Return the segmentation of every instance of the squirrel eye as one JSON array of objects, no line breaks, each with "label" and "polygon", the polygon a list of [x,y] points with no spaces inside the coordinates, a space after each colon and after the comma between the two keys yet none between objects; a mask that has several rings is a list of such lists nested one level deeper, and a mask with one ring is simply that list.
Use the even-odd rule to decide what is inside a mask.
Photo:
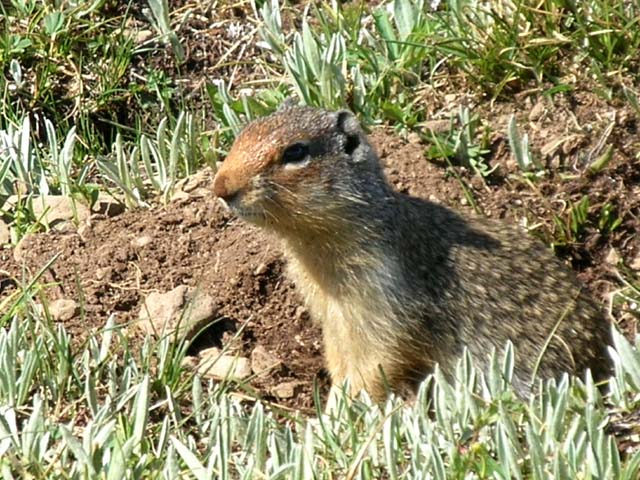
[{"label": "squirrel eye", "polygon": [[286,164],[287,163],[295,163],[303,161],[307,157],[309,153],[309,149],[308,145],[301,143],[296,143],[291,145],[285,149],[282,155],[282,162]]}]

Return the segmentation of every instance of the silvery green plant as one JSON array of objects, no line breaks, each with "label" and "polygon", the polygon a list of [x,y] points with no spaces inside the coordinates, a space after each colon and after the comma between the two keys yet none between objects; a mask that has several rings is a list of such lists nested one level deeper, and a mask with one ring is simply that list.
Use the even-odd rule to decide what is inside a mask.
[{"label": "silvery green plant", "polygon": [[491,168],[487,165],[483,157],[490,151],[482,144],[482,140],[477,144],[477,131],[480,121],[478,115],[472,115],[470,109],[466,106],[461,106],[459,110],[458,117],[461,127],[456,135],[453,150],[457,160],[469,165],[477,174],[483,177],[488,177],[497,167],[497,165]]},{"label": "silvery green plant", "polygon": [[258,9],[255,0],[251,1],[255,13],[261,16],[263,23],[259,28],[260,34],[266,46],[279,56],[282,56],[287,48],[285,35],[283,31],[279,0],[267,0],[263,2],[261,7]]},{"label": "silvery green plant", "polygon": [[424,42],[433,28],[424,15],[427,8],[421,0],[397,0],[376,9],[371,17],[347,16],[338,2],[331,2],[330,6],[318,7],[314,16],[317,21],[312,28],[305,15],[300,30],[288,36],[283,33],[280,12],[281,6],[277,0],[264,2],[260,10],[262,21],[260,32],[263,42],[283,66],[297,95],[305,104],[333,108],[348,107],[364,116],[367,121],[376,121],[387,115],[392,119],[414,124],[416,120],[410,112],[414,110],[414,93],[410,87],[419,77],[429,50]]},{"label": "silvery green plant", "polygon": [[[149,9],[143,9],[143,12],[152,25],[156,28],[163,38],[168,40],[171,46],[176,59],[179,63],[183,63],[186,58],[185,53],[176,33],[171,27],[169,15],[169,8],[167,0],[148,0]],[[187,11],[185,18],[190,14]]]},{"label": "silvery green plant", "polygon": [[49,193],[49,186],[42,163],[37,157],[31,137],[31,122],[28,116],[25,116],[20,126],[9,125],[6,130],[0,130],[0,194],[9,195],[15,192],[16,186],[29,192],[40,192],[45,194]]},{"label": "silvery green plant", "polygon": [[57,191],[64,195],[70,195],[73,186],[81,183],[86,173],[86,167],[73,179],[73,159],[76,140],[75,126],[66,133],[63,144],[59,146],[58,135],[52,122],[45,118],[43,122],[45,127],[46,137],[46,145],[35,143],[32,136],[31,119],[25,115],[19,127],[10,124],[5,130],[0,130],[0,197],[20,193],[28,194],[33,193],[46,195]]},{"label": "silvery green plant", "polygon": [[[56,131],[53,124],[47,119],[45,119],[45,127],[47,134],[47,139],[49,146],[48,150],[49,154],[49,165],[52,177],[56,180],[62,195],[71,195],[74,182],[72,178],[73,157],[76,140],[76,129],[74,126],[68,131],[60,151],[57,147],[58,141]],[[84,179],[89,165],[85,165],[78,176],[79,178]]]},{"label": "silvery green plant", "polygon": [[147,338],[139,352],[111,347],[126,338],[114,316],[73,355],[70,339],[62,326],[56,327],[47,319],[46,310],[35,304],[37,283],[22,287],[21,308],[1,320],[0,335],[0,470],[6,478],[221,478],[354,478],[437,479],[460,478],[541,479],[609,478],[635,480],[640,473],[640,451],[630,452],[622,459],[613,437],[606,431],[610,409],[632,411],[639,406],[640,339],[634,346],[614,331],[612,394],[604,398],[589,374],[584,381],[566,376],[557,381],[537,381],[532,397],[519,400],[510,384],[519,357],[510,344],[501,354],[490,352],[487,374],[475,368],[472,356],[466,351],[450,379],[437,369],[422,385],[414,402],[407,404],[394,396],[382,405],[375,404],[364,394],[357,398],[339,397],[334,411],[314,418],[291,417],[286,423],[263,403],[243,404],[222,386],[183,369],[184,348],[169,349],[165,340],[157,341]]},{"label": "silvery green plant", "polygon": [[198,164],[198,138],[193,117],[190,113],[182,112],[178,117],[171,131],[166,117],[160,122],[155,140],[143,134],[134,146],[126,146],[120,134],[116,136],[111,155],[100,157],[98,163],[99,170],[106,178],[116,185],[123,195],[126,203],[129,207],[148,206],[146,199],[153,194],[161,194],[165,202],[170,199],[176,181],[182,176],[187,176],[195,172]]},{"label": "silvery green plant", "polygon": [[12,59],[9,65],[9,71],[12,77],[14,84],[14,88],[17,90],[21,90],[25,85],[25,81],[23,77],[22,68],[20,63],[17,59]]},{"label": "silvery green plant", "polygon": [[630,411],[640,406],[640,336],[636,338],[635,346],[631,345],[618,331],[613,331],[614,348],[610,348],[610,354],[613,359],[615,367],[615,374],[610,383],[610,397],[614,404],[625,410]]},{"label": "silvery green plant", "polygon": [[530,172],[536,165],[530,151],[529,145],[528,134],[521,135],[516,123],[515,115],[511,115],[508,126],[508,140],[513,155],[519,167],[522,172]]},{"label": "silvery green plant", "polygon": [[259,30],[263,41],[282,63],[291,80],[298,97],[306,104],[335,108],[343,107],[347,91],[347,84],[345,80],[346,68],[344,57],[346,50],[346,40],[343,32],[337,31],[329,34],[316,35],[311,29],[306,18],[303,19],[302,32],[295,32],[290,46],[282,29],[280,1],[271,0],[263,3],[260,12],[263,23]]},{"label": "silvery green plant", "polygon": [[214,114],[219,126],[218,132],[222,140],[222,145],[229,145],[247,122],[277,110],[288,97],[287,89],[283,87],[262,90],[255,93],[251,91],[247,92],[240,91],[239,98],[234,99],[230,91],[229,86],[223,79],[214,79],[207,87],[207,92],[211,101]]},{"label": "silvery green plant", "polygon": [[291,49],[285,53],[283,61],[286,71],[294,81],[294,87],[298,95],[305,104],[314,105],[320,104],[325,107],[336,109],[344,106],[344,100],[347,96],[347,87],[346,76],[348,67],[345,60],[346,44],[344,36],[339,33],[334,33],[328,38],[317,37],[311,31],[305,18],[302,27],[302,33],[295,32]]},{"label": "silvery green plant", "polygon": [[[234,137],[238,134],[243,126],[243,122],[238,113],[232,108],[233,100],[226,82],[222,79],[218,79],[213,82],[209,90],[209,94],[214,106],[218,119],[223,126],[231,130]],[[243,105],[243,113],[249,118],[253,117],[251,109]],[[245,98],[243,95],[241,99]]]},{"label": "silvery green plant", "polygon": [[[139,146],[133,146],[130,150],[126,150],[120,133],[119,132],[113,145],[111,158],[115,157],[114,160],[107,157],[99,157],[97,161],[98,168],[104,177],[114,183],[122,193],[124,197],[126,205],[131,208],[149,205],[142,199],[147,196],[145,185],[145,178],[142,174],[141,167],[140,150]],[[165,164],[157,168],[162,171],[166,171]],[[165,157],[161,162],[165,162]]]}]

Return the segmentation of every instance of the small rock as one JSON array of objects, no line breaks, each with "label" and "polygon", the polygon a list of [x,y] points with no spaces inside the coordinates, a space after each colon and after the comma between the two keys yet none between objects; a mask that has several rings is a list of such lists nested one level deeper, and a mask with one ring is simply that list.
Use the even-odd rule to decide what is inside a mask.
[{"label": "small rock", "polygon": [[564,140],[563,138],[553,138],[541,147],[540,151],[543,157],[552,157],[561,147]]},{"label": "small rock", "polygon": [[189,192],[190,197],[195,199],[200,198],[210,198],[212,197],[211,188],[198,187],[198,188]]},{"label": "small rock", "polygon": [[542,118],[545,113],[546,108],[544,102],[542,101],[538,101],[533,107],[530,112],[528,117],[529,121],[533,122],[537,121]]},{"label": "small rock", "polygon": [[172,202],[179,203],[185,202],[191,198],[190,194],[186,192],[178,190],[179,191],[174,191],[171,195],[170,201]]},{"label": "small rock", "polygon": [[631,269],[640,271],[640,253],[630,262],[629,266]]},{"label": "small rock", "polygon": [[146,235],[142,235],[144,236],[137,237],[131,240],[131,245],[136,248],[142,248],[146,246],[151,243],[153,240],[152,236]]},{"label": "small rock", "polygon": [[161,293],[154,292],[148,295],[140,311],[139,320],[135,325],[145,333],[153,334],[159,337],[176,333],[181,338],[191,339],[205,326],[215,318],[217,311],[217,307],[212,297],[198,290],[182,284],[169,292]]},{"label": "small rock", "polygon": [[486,183],[483,177],[479,175],[475,175],[470,179],[470,183],[473,189],[477,191],[480,191],[486,188]]},{"label": "small rock", "polygon": [[135,44],[138,45],[142,44],[154,37],[154,32],[148,29],[141,29],[135,33]]},{"label": "small rock", "polygon": [[295,311],[295,318],[298,320],[302,319],[305,314],[307,313],[307,309],[306,308],[302,306],[298,306]]},{"label": "small rock", "polygon": [[573,134],[565,138],[562,146],[562,150],[563,154],[568,155],[572,153],[576,150],[581,147],[586,137],[582,135],[577,134]]},{"label": "small rock", "polygon": [[245,357],[240,357],[232,355],[221,354],[219,349],[215,348],[210,348],[200,352],[199,357],[199,363],[197,369],[198,373],[205,378],[211,378],[215,380],[222,380],[226,379],[235,380],[243,380],[251,375],[251,369],[249,359]]},{"label": "small rock", "polygon": [[7,224],[0,220],[0,246],[11,242],[10,230]]},{"label": "small rock", "polygon": [[62,322],[67,321],[71,319],[76,316],[79,312],[79,306],[74,300],[61,298],[51,302],[48,306],[49,313],[54,321]]},{"label": "small rock", "polygon": [[192,227],[199,224],[202,219],[202,216],[196,208],[185,208],[182,213],[183,217],[182,224],[185,227]]},{"label": "small rock", "polygon": [[272,394],[281,399],[287,399],[292,398],[295,394],[296,387],[298,386],[298,382],[292,381],[288,382],[284,382],[277,385],[271,389]]},{"label": "small rock", "polygon": [[[67,196],[61,195],[41,195],[31,197],[29,200],[34,216],[39,219],[42,223],[55,230],[68,230],[73,229],[75,225],[84,223],[90,217],[90,210],[83,202]],[[18,195],[12,195],[7,199],[6,204],[10,207],[15,206],[19,201]]]},{"label": "small rock", "polygon": [[97,268],[95,271],[95,276],[96,280],[102,281],[106,279],[110,279],[113,273],[113,268],[111,267],[100,267],[102,268]]},{"label": "small rock", "polygon": [[412,132],[408,134],[407,141],[408,139],[409,143],[416,144],[420,144],[421,142],[421,137],[416,132]]},{"label": "small rock", "polygon": [[620,254],[613,248],[611,248],[608,253],[605,259],[605,262],[610,265],[616,265],[620,262],[621,258]]},{"label": "small rock", "polygon": [[181,191],[189,193],[193,191],[210,183],[214,175],[213,170],[209,167],[205,167],[192,175],[176,182],[175,187],[175,191]]},{"label": "small rock", "polygon": [[422,127],[426,130],[431,132],[435,134],[439,134],[446,133],[450,131],[452,126],[450,120],[430,120],[432,121],[427,121],[422,124]]},{"label": "small rock", "polygon": [[254,348],[251,354],[251,371],[261,377],[267,376],[271,370],[277,367],[282,363],[278,357],[269,352],[262,346],[260,345]]},{"label": "small rock", "polygon": [[92,236],[94,232],[93,229],[93,224],[89,221],[85,221],[87,222],[84,222],[78,227],[77,232],[80,237],[82,241],[86,242]]},{"label": "small rock", "polygon": [[203,359],[213,359],[218,357],[222,354],[222,350],[216,347],[208,347],[210,348],[203,349],[198,352],[198,358],[200,362]]},{"label": "small rock", "polygon": [[[68,225],[69,220],[75,223],[80,223],[86,220],[90,214],[90,210],[85,204],[70,197],[61,195],[41,195],[30,198],[34,216],[52,228],[57,228]],[[6,202],[9,206],[18,204],[18,197],[14,195],[8,198]]]},{"label": "small rock", "polygon": [[21,263],[26,259],[26,255],[30,250],[29,245],[33,237],[31,234],[27,234],[19,240],[13,250],[13,257],[16,262]]},{"label": "small rock", "polygon": [[267,271],[267,265],[264,263],[262,263],[258,265],[254,271],[254,276],[259,276],[265,274]]},{"label": "small rock", "polygon": [[194,371],[195,371],[198,365],[198,357],[194,356],[185,356],[181,362],[181,367],[187,370]]}]

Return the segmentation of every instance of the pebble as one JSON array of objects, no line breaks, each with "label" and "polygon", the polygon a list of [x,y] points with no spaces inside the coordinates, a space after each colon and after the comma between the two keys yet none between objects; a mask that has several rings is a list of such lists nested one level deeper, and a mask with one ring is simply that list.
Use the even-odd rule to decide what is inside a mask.
[{"label": "pebble", "polygon": [[620,254],[613,248],[611,248],[608,253],[605,259],[605,262],[610,265],[616,265],[620,262],[621,258]]},{"label": "pebble", "polygon": [[14,248],[13,253],[14,260],[19,263],[21,263],[26,260],[26,254],[30,251],[29,244],[32,239],[32,234],[28,234],[23,236]]},{"label": "pebble", "polygon": [[[70,197],[61,195],[40,195],[31,198],[31,202],[33,215],[51,228],[62,229],[66,228],[71,223],[81,223],[88,219],[91,213],[89,209],[85,204]],[[19,202],[19,196],[13,195],[6,200],[5,205],[10,208]]]},{"label": "pebble", "polygon": [[248,358],[225,354],[222,354],[219,349],[213,347],[208,349],[202,350],[199,354],[199,359],[197,369],[198,373],[204,378],[209,378],[220,381],[225,379],[236,380],[241,380],[245,379],[251,375],[251,366]]},{"label": "pebble", "polygon": [[451,129],[452,125],[450,120],[446,120],[442,119],[443,120],[435,120],[427,121],[421,124],[422,128],[426,131],[433,132],[431,133],[439,134],[448,133]]},{"label": "pebble", "polygon": [[529,121],[533,122],[537,121],[542,118],[545,113],[546,109],[546,107],[543,101],[538,101],[533,107],[530,112],[528,117]]},{"label": "pebble", "polygon": [[178,338],[190,339],[199,333],[201,329],[215,319],[217,312],[217,306],[213,298],[200,290],[185,285],[181,285],[168,292],[154,292],[148,295],[140,311],[138,321],[134,325],[144,332],[161,337],[168,334],[177,334]]},{"label": "pebble", "polygon": [[265,274],[267,271],[267,265],[264,263],[262,263],[258,265],[254,271],[254,276],[259,276]]},{"label": "pebble", "polygon": [[52,301],[48,306],[48,310],[51,316],[54,321],[62,322],[67,321],[71,319],[76,316],[79,312],[79,306],[74,300],[61,298]]},{"label": "pebble", "polygon": [[257,375],[261,377],[268,376],[274,368],[278,367],[282,363],[278,357],[266,350],[265,346],[259,345],[253,349],[251,356],[251,370]]},{"label": "pebble", "polygon": [[7,244],[11,242],[10,230],[7,224],[0,220],[0,246],[4,244]]},{"label": "pebble", "polygon": [[112,196],[105,192],[99,192],[97,200],[94,204],[91,211],[95,214],[103,215],[107,217],[113,217],[122,213],[125,211],[125,204]]},{"label": "pebble", "polygon": [[296,388],[300,382],[290,381],[288,382],[284,382],[277,385],[271,389],[272,394],[281,399],[288,399],[294,397]]},{"label": "pebble", "polygon": [[142,235],[131,240],[131,245],[136,248],[142,248],[146,246],[152,242],[154,238],[148,235]]}]

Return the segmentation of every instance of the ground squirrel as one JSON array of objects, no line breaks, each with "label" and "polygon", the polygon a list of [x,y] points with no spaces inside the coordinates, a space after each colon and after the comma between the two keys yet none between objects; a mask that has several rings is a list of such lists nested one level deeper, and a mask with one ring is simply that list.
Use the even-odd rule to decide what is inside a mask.
[{"label": "ground squirrel", "polygon": [[334,384],[349,379],[352,393],[364,388],[376,399],[385,398],[389,385],[394,392],[415,389],[437,362],[447,377],[453,377],[456,361],[466,346],[480,366],[485,369],[491,348],[501,351],[510,339],[516,350],[514,385],[519,395],[528,396],[536,364],[541,357],[537,373],[541,378],[558,377],[563,371],[578,373],[589,367],[598,379],[608,370],[606,347],[610,340],[609,325],[568,269],[541,244],[516,227],[487,219],[466,217],[443,206],[394,191],[385,179],[378,157],[353,114],[347,111],[332,112],[307,107],[287,106],[271,115],[251,122],[241,132],[214,179],[214,192],[240,217],[273,233],[282,240],[289,273],[313,318],[322,327],[326,362]]}]

